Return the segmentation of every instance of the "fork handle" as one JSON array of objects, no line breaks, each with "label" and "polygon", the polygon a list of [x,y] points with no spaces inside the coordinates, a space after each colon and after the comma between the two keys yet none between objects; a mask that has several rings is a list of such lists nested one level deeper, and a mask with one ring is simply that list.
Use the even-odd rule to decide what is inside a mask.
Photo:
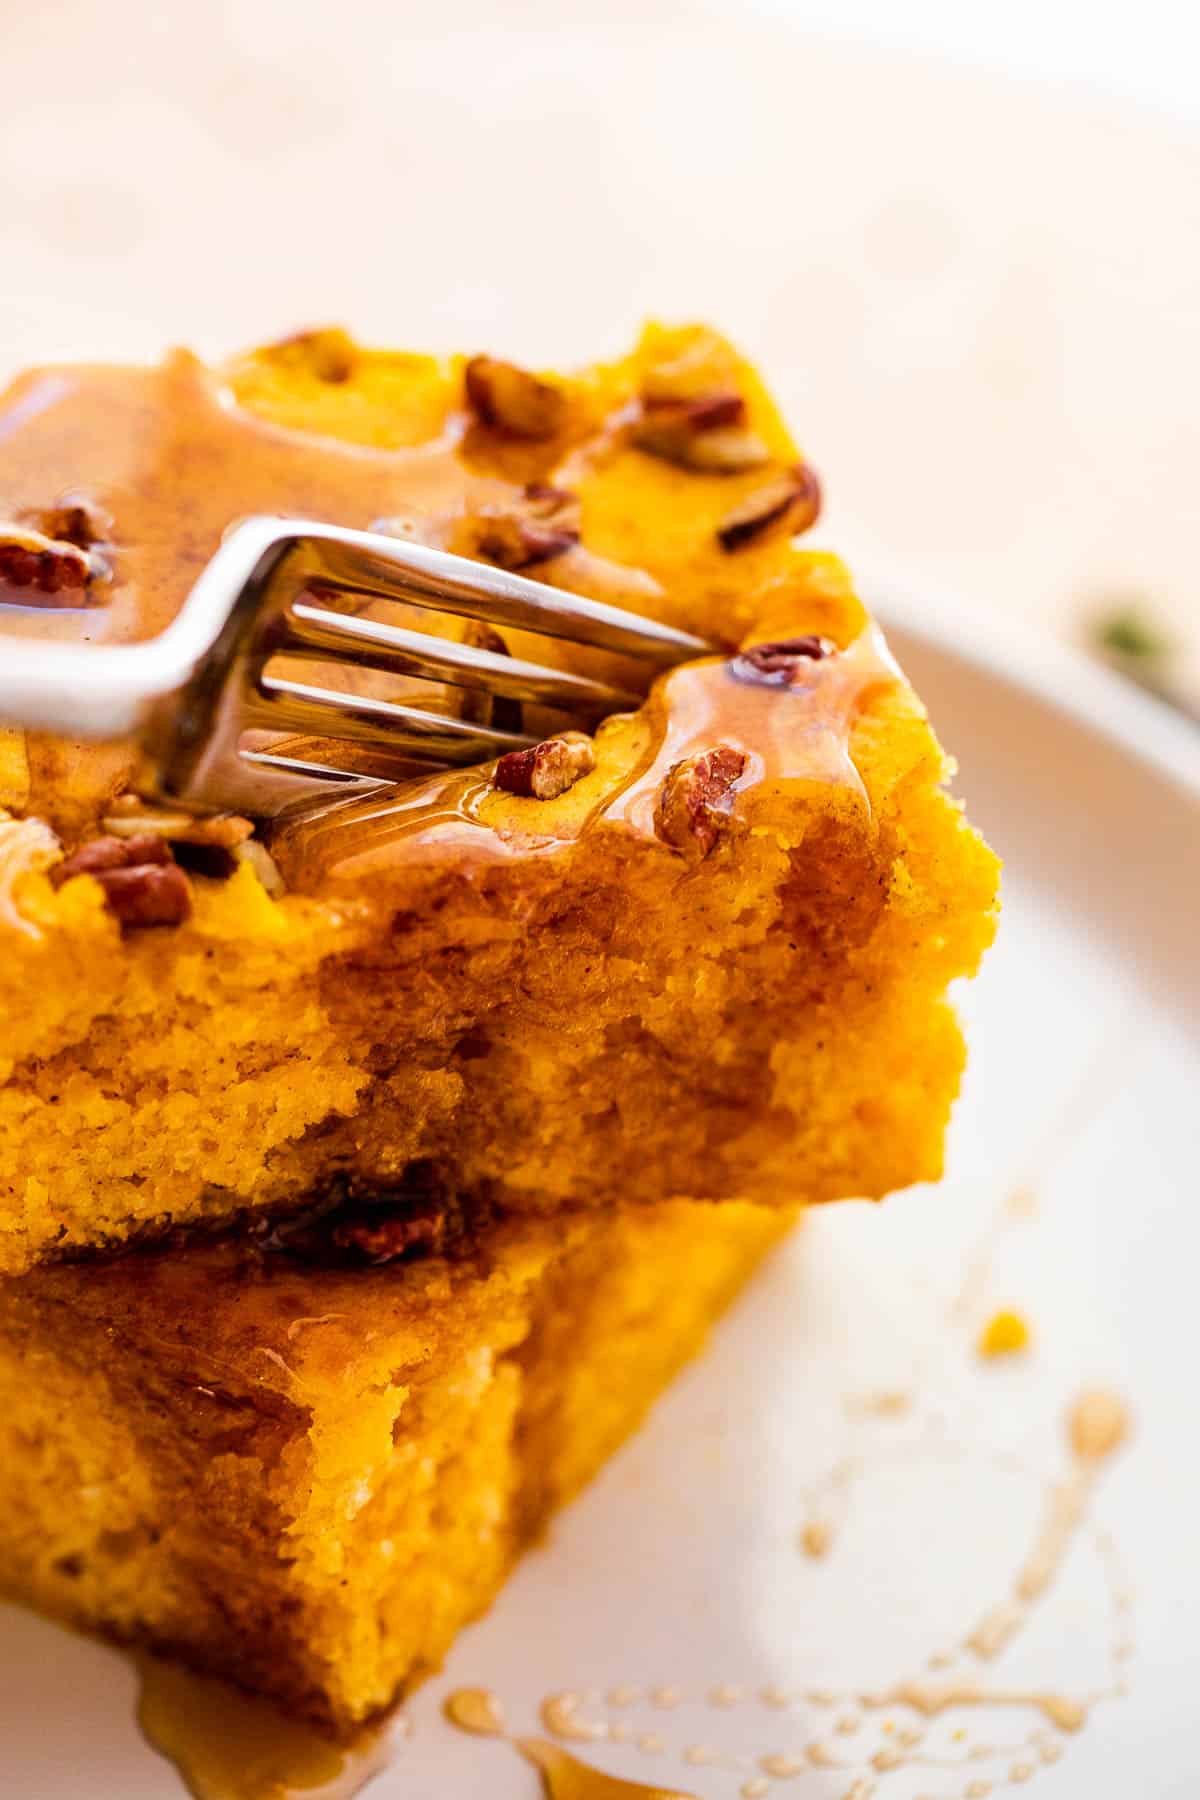
[{"label": "fork handle", "polygon": [[214,639],[227,622],[230,595],[243,591],[253,574],[284,554],[278,520],[254,519],[234,528],[198,577],[174,621],[158,636],[133,645],[73,644],[0,638],[0,722],[86,739],[111,740],[141,732],[160,704],[187,686],[213,649]]},{"label": "fork handle", "polygon": [[0,638],[0,724],[44,730],[72,738],[117,739],[138,732],[154,702],[181,684],[194,664],[194,659],[181,659],[163,639],[131,646],[103,646],[34,642],[18,643]]}]

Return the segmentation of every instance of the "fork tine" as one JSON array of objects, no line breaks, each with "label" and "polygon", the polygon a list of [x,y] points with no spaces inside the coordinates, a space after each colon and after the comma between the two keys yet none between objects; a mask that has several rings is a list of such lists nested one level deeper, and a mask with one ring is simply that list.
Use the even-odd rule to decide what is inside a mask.
[{"label": "fork tine", "polygon": [[286,614],[279,649],[296,649],[341,661],[443,682],[596,717],[616,711],[637,710],[642,697],[591,679],[428,634],[299,602]]},{"label": "fork tine", "polygon": [[513,750],[525,748],[538,741],[529,736],[501,731],[452,716],[432,713],[393,702],[324,689],[276,675],[261,676],[258,695],[247,696],[246,723],[274,729],[294,730],[317,736],[378,743],[383,737],[389,748],[456,765],[487,761]]},{"label": "fork tine", "polygon": [[[241,750],[244,731],[254,726],[391,745],[403,756],[459,766],[532,744],[532,738],[394,703],[357,697],[264,672],[269,657],[295,640],[296,623],[288,614],[305,590],[338,587],[643,657],[659,667],[711,652],[713,645],[669,626],[406,540],[307,521],[258,515],[232,526],[165,633],[143,644],[88,649],[86,668],[72,646],[39,645],[56,685],[81,695],[71,714],[77,730],[140,732],[145,784],[173,804],[204,809],[216,805],[271,819],[292,805],[348,791],[342,772]],[[503,695],[507,682],[546,679],[539,664],[511,667],[512,658],[487,668],[487,686]],[[599,700],[597,687],[552,671],[555,697],[568,707]],[[0,699],[7,692],[9,669],[0,667]],[[443,641],[425,656],[452,656]],[[381,648],[358,635],[357,650]],[[622,711],[634,696],[613,693]],[[343,653],[352,634],[339,624]],[[104,696],[105,706],[91,706],[93,693]]]},{"label": "fork tine", "polygon": [[305,525],[294,542],[310,582],[364,592],[486,622],[566,639],[670,666],[684,659],[712,653],[713,645],[699,637],[617,607],[553,588],[527,577],[408,540],[332,526]]}]

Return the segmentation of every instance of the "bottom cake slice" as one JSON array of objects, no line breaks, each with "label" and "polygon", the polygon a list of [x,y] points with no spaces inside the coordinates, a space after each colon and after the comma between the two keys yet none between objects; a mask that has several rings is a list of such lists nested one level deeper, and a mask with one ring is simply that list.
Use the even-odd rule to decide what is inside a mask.
[{"label": "bottom cake slice", "polygon": [[671,1203],[655,1209],[489,1224],[466,1255],[355,1269],[302,1265],[286,1255],[232,1242],[46,1269],[0,1287],[0,1587],[13,1597],[126,1640],[152,1644],[273,1696],[338,1730],[350,1730],[440,1663],[459,1628],[489,1604],[521,1548],[625,1436],[791,1218],[766,1208]]}]

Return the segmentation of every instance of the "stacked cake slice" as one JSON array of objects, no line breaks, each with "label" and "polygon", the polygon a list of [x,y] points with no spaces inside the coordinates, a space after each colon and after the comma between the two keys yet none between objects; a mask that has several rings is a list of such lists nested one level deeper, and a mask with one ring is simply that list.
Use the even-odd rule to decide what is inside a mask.
[{"label": "stacked cake slice", "polygon": [[[270,511],[398,532],[686,626],[717,646],[590,737],[529,714],[539,747],[454,776],[370,764],[394,786],[278,824],[168,813],[138,797],[134,749],[0,732],[0,1388],[0,1582],[36,1604],[232,1675],[345,1730],[438,1663],[458,1627],[487,1604],[521,1544],[619,1441],[802,1202],[882,1193],[935,1175],[964,1052],[945,988],[974,967],[994,928],[996,862],[943,789],[949,768],[922,710],[835,560],[795,542],[816,517],[820,492],[747,365],[709,331],[650,329],[629,359],[570,378],[542,377],[484,356],[459,364],[361,349],[340,332],[306,333],[214,372],[181,355],[160,369],[39,371],[17,384],[0,444],[0,655],[5,629],[130,641],[162,628],[233,517]],[[536,655],[629,683],[637,672],[602,654],[537,642]],[[442,628],[520,655],[532,641],[446,620]],[[423,703],[478,708],[469,693]]]}]

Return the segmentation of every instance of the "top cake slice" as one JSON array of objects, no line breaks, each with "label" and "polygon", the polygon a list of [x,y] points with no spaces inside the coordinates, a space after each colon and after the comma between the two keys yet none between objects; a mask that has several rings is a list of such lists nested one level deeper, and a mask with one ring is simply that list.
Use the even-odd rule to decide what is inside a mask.
[{"label": "top cake slice", "polygon": [[[347,1259],[381,1260],[438,1244],[486,1212],[673,1198],[791,1203],[882,1193],[936,1174],[964,1051],[945,988],[975,966],[994,929],[997,863],[943,787],[950,769],[921,708],[834,557],[798,546],[820,494],[749,367],[709,331],[651,327],[629,359],[569,378],[537,377],[485,356],[458,363],[361,349],[339,332],[307,333],[213,371],[180,354],[158,369],[40,370],[11,390],[0,416],[0,655],[6,629],[126,642],[163,629],[234,517],[268,511],[408,534],[688,628],[722,649],[657,681],[640,711],[611,718],[590,738],[527,714],[545,741],[490,768],[419,776],[268,829],[237,817],[191,821],[138,800],[134,750],[0,731],[0,1269],[247,1214],[267,1230],[319,1232]],[[609,656],[503,632],[504,648],[624,681],[637,671]],[[373,673],[373,692],[405,685]]]}]

